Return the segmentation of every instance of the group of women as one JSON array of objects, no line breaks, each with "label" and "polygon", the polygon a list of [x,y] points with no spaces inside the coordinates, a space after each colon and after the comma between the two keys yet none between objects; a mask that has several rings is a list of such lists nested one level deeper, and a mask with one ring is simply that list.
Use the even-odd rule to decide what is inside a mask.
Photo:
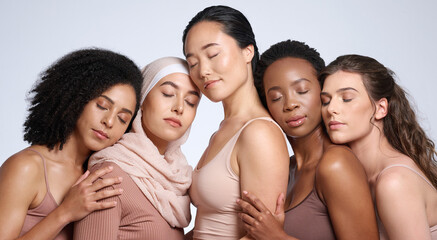
[{"label": "group of women", "polygon": [[[356,55],[341,56],[327,66],[316,50],[299,41],[284,41],[273,45],[260,56],[250,23],[240,11],[224,6],[213,6],[204,9],[191,19],[183,33],[183,52],[187,61],[173,57],[165,57],[152,62],[141,70],[125,56],[102,49],[86,49],[73,52],[60,59],[45,71],[31,92],[32,100],[25,126],[24,139],[32,145],[11,156],[0,168],[0,239],[333,239],[437,239],[437,167],[435,146],[419,125],[404,92],[394,80],[394,73],[373,58]],[[215,102],[223,102],[224,118],[195,168],[189,166],[180,148],[188,137],[190,127],[194,119],[201,94]],[[198,208],[193,231],[184,234],[183,228],[190,223],[190,201]],[[287,142],[291,145],[294,155],[289,157]]]}]

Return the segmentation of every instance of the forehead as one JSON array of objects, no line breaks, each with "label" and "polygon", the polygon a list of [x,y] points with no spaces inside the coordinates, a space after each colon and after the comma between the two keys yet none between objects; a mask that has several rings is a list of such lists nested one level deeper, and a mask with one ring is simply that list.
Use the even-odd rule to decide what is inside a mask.
[{"label": "forehead", "polygon": [[299,80],[304,78],[312,82],[318,83],[316,71],[312,65],[306,60],[299,58],[289,57],[279,59],[274,62],[269,66],[267,68],[264,74],[263,80],[265,85],[269,85],[286,80],[291,81]]},{"label": "forehead", "polygon": [[188,74],[176,72],[178,73],[172,73],[166,76],[159,80],[152,90],[161,86],[166,86],[174,88],[178,90],[185,91],[196,91],[198,92],[199,90],[195,84],[192,81]]},{"label": "forehead", "polygon": [[198,50],[210,43],[220,43],[228,41],[236,41],[224,32],[221,24],[217,22],[207,21],[203,21],[194,25],[188,32],[187,37],[185,41],[185,48],[184,50],[186,55],[192,51]]},{"label": "forehead", "polygon": [[351,72],[342,71],[340,70],[331,75],[326,78],[323,86],[323,90],[326,91],[335,91],[339,89],[352,87],[358,91],[365,91],[365,88],[362,77],[360,74]]}]

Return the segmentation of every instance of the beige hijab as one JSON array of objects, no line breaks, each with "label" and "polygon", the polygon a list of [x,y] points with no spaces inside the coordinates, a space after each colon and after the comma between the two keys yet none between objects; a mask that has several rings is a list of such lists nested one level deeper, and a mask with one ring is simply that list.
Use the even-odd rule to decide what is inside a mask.
[{"label": "beige hijab", "polygon": [[[181,151],[180,146],[187,140],[189,133],[189,129],[181,138],[169,143],[168,148],[163,157],[156,147],[146,135],[143,129],[141,120],[142,112],[140,108],[132,124],[132,130],[124,135],[116,144],[100,151],[91,156],[89,162],[89,167],[104,161],[114,162],[124,170],[133,180],[138,186],[147,198],[160,213],[165,220],[173,227],[178,227],[182,228],[188,226],[191,218],[190,209],[190,199],[187,191],[191,184],[192,167],[188,164],[186,159]],[[143,85],[141,95],[141,105],[149,92],[160,79],[172,73],[184,73],[188,75],[187,63],[182,59],[174,57],[166,57],[157,60],[149,64],[142,70],[143,76]]]}]

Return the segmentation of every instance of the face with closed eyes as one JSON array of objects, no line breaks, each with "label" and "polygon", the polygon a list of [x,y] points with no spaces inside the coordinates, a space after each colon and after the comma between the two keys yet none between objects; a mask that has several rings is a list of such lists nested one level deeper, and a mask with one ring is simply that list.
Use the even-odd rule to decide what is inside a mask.
[{"label": "face with closed eyes", "polygon": [[86,104],[82,113],[77,121],[75,129],[70,138],[76,138],[85,147],[87,151],[98,151],[104,148],[112,145],[121,138],[129,125],[135,110],[136,102],[135,92],[132,86],[125,84],[117,84],[105,91],[98,97]]},{"label": "face with closed eyes", "polygon": [[222,31],[222,25],[218,22],[204,21],[196,24],[188,32],[184,49],[186,57],[190,70],[190,75],[194,82],[204,95],[208,97],[211,101],[216,102],[224,100],[249,80],[251,72],[251,62],[253,55],[253,45],[244,48],[240,48],[236,40]]},{"label": "face with closed eyes", "polygon": [[370,133],[372,129],[376,125],[372,124],[374,116],[375,109],[364,85],[361,74],[342,71],[338,71],[326,78],[321,95],[322,105],[322,115],[326,128],[331,139],[334,143],[341,144],[350,143],[361,139]]},{"label": "face with closed eyes", "polygon": [[267,67],[263,77],[263,81],[268,109],[274,119],[281,127],[286,134],[291,137],[302,137],[311,133],[321,122],[320,86],[317,77],[316,69],[307,61],[303,59],[290,57],[286,57],[275,61],[271,65]]},{"label": "face with closed eyes", "polygon": [[142,111],[142,125],[145,132],[149,139],[159,148],[165,149],[169,142],[176,140],[183,136],[193,121],[195,116],[200,97],[200,93],[198,89],[191,80],[188,75],[181,73],[172,73],[159,80],[157,84],[152,88],[146,97],[141,107]]}]

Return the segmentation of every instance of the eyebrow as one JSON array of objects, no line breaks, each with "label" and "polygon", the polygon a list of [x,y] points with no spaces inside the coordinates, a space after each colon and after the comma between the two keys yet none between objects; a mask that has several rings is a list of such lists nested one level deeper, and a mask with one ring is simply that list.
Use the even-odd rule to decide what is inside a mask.
[{"label": "eyebrow", "polygon": [[[358,92],[355,88],[349,87],[345,87],[347,88],[341,88],[335,91],[338,93],[350,90],[357,92]],[[329,93],[325,92],[321,92],[320,95],[330,95]]]},{"label": "eyebrow", "polygon": [[[201,50],[204,50],[210,47],[215,46],[220,44],[216,43],[210,43],[208,44],[207,44],[201,47]],[[187,55],[186,53],[186,58],[188,58],[192,56],[193,55],[192,53],[188,53]]]},{"label": "eyebrow", "polygon": [[[174,88],[179,90],[180,89],[178,85],[173,82],[169,81],[167,81],[163,82],[160,86],[166,85],[170,85],[170,86],[174,87]],[[199,92],[195,91],[189,91],[189,93],[198,96],[196,97],[200,97],[200,96]]]},{"label": "eyebrow", "polygon": [[[112,99],[105,95],[99,95],[102,97],[106,99],[112,104],[114,104],[114,101]],[[122,111],[129,113],[131,115],[133,115],[132,111],[126,108],[122,108]]]},{"label": "eyebrow", "polygon": [[[305,78],[301,78],[299,79],[298,79],[294,81],[293,82],[291,85],[295,85],[303,81],[305,81],[309,82],[311,81]],[[267,92],[267,93],[274,90],[279,90],[280,88],[279,86],[276,86],[269,88]]]}]

